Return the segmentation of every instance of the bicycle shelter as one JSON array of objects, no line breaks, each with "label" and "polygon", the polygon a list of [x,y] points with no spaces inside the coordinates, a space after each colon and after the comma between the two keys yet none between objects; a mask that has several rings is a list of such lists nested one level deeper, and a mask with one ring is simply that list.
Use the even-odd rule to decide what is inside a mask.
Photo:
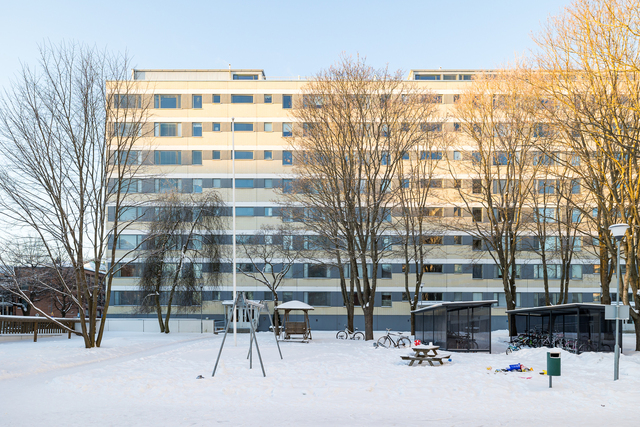
[{"label": "bicycle shelter", "polygon": [[432,343],[442,350],[462,352],[491,352],[491,307],[498,300],[488,300],[484,301],[467,301],[445,302],[438,303],[412,311],[415,319],[416,338],[425,343]]},{"label": "bicycle shelter", "polygon": [[[308,342],[308,340],[312,339],[308,314],[308,310],[314,310],[314,307],[300,301],[292,300],[275,307],[276,312],[284,312],[284,324],[281,337],[285,340],[289,340],[293,338],[298,338],[302,340],[302,342]],[[301,321],[292,319],[290,315],[292,311],[303,311],[303,320]]]},{"label": "bicycle shelter", "polygon": [[[576,352],[595,351],[609,352],[614,351],[615,343],[615,320],[605,320],[605,304],[574,303],[558,305],[516,309],[507,311],[510,327],[509,334],[512,340],[521,333],[530,338],[535,335],[548,336],[550,342],[559,336],[565,340],[575,340],[574,348]],[[620,345],[622,351],[622,331],[620,331]]]}]

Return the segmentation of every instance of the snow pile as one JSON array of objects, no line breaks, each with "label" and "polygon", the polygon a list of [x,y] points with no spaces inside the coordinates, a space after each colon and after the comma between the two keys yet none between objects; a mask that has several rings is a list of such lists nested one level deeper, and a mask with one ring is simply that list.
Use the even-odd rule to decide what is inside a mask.
[{"label": "snow pile", "polygon": [[[632,420],[640,386],[640,354],[632,351],[635,337],[625,335],[625,352],[621,358],[620,381],[613,382],[613,354],[589,353],[576,355],[562,351],[562,376],[553,379],[553,389],[548,389],[548,377],[539,374],[546,366],[546,349],[527,349],[505,355],[506,332],[493,333],[493,354],[452,354],[452,362],[433,367],[423,365],[410,367],[399,356],[413,354],[413,350],[374,348],[371,341],[335,340],[335,333],[314,331],[311,343],[281,342],[284,360],[280,360],[272,334],[260,333],[258,339],[267,375],[264,379],[254,350],[252,371],[246,358],[249,347],[247,334],[238,335],[238,345],[234,347],[232,335],[228,337],[215,378],[211,376],[223,335],[178,334],[171,335],[113,332],[106,335],[102,348],[85,350],[81,338],[46,338],[36,343],[25,341],[0,343],[0,417],[3,425],[33,424],[61,422],[68,426],[207,426],[218,424],[262,426],[267,425],[290,426],[347,425],[380,426],[425,423],[432,425],[562,425],[568,423],[588,426],[609,424],[615,418],[620,424]],[[532,372],[494,372],[515,363],[535,368]]]}]

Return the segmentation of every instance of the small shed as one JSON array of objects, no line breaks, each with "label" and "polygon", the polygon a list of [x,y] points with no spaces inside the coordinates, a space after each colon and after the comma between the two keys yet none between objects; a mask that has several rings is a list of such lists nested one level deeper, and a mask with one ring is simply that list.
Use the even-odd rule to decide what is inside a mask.
[{"label": "small shed", "polygon": [[[507,311],[510,328],[509,333],[511,337],[522,335],[535,339],[541,336],[547,336],[550,342],[555,342],[560,338],[565,342],[572,343],[569,347],[578,353],[588,351],[600,351],[607,352],[614,351],[615,343],[615,320],[605,320],[605,305],[590,303],[573,303],[567,304],[516,309]],[[622,333],[620,329],[620,345],[622,350]]]},{"label": "small shed", "polygon": [[412,311],[415,319],[416,338],[425,343],[432,343],[447,351],[470,352],[491,352],[491,306],[498,302],[495,300],[488,300],[484,301],[466,301],[438,303]]},{"label": "small shed", "polygon": [[[308,314],[308,310],[314,310],[314,307],[300,301],[292,300],[275,307],[278,312],[284,312],[284,323],[282,335],[283,339],[288,340],[292,338],[299,338],[306,342],[310,339],[312,339]],[[290,315],[291,311],[302,311],[304,316],[303,321],[294,321],[290,319]]]}]

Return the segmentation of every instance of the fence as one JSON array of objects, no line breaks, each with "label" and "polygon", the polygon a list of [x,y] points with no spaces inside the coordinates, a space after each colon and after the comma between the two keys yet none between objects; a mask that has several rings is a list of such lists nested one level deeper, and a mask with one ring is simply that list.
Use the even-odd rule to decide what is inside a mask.
[{"label": "fence", "polygon": [[[34,316],[0,316],[0,336],[5,335],[33,335],[35,343],[39,335],[47,335],[68,333],[68,338],[71,339],[71,333],[57,324],[47,318]],[[73,330],[77,319],[72,319],[56,318],[55,320],[60,323],[67,326]]]}]

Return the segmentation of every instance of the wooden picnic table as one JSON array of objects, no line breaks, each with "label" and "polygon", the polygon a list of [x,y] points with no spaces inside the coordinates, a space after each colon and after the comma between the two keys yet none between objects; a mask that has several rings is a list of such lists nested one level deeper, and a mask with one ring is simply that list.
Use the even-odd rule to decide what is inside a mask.
[{"label": "wooden picnic table", "polygon": [[431,366],[435,366],[433,362],[437,362],[441,365],[443,365],[442,359],[446,359],[450,358],[451,354],[438,354],[437,350],[441,347],[434,345],[424,345],[422,344],[412,347],[412,350],[416,353],[412,356],[401,356],[402,360],[409,360],[409,366],[413,366],[414,362],[418,362],[418,366],[424,362],[428,362]]}]

